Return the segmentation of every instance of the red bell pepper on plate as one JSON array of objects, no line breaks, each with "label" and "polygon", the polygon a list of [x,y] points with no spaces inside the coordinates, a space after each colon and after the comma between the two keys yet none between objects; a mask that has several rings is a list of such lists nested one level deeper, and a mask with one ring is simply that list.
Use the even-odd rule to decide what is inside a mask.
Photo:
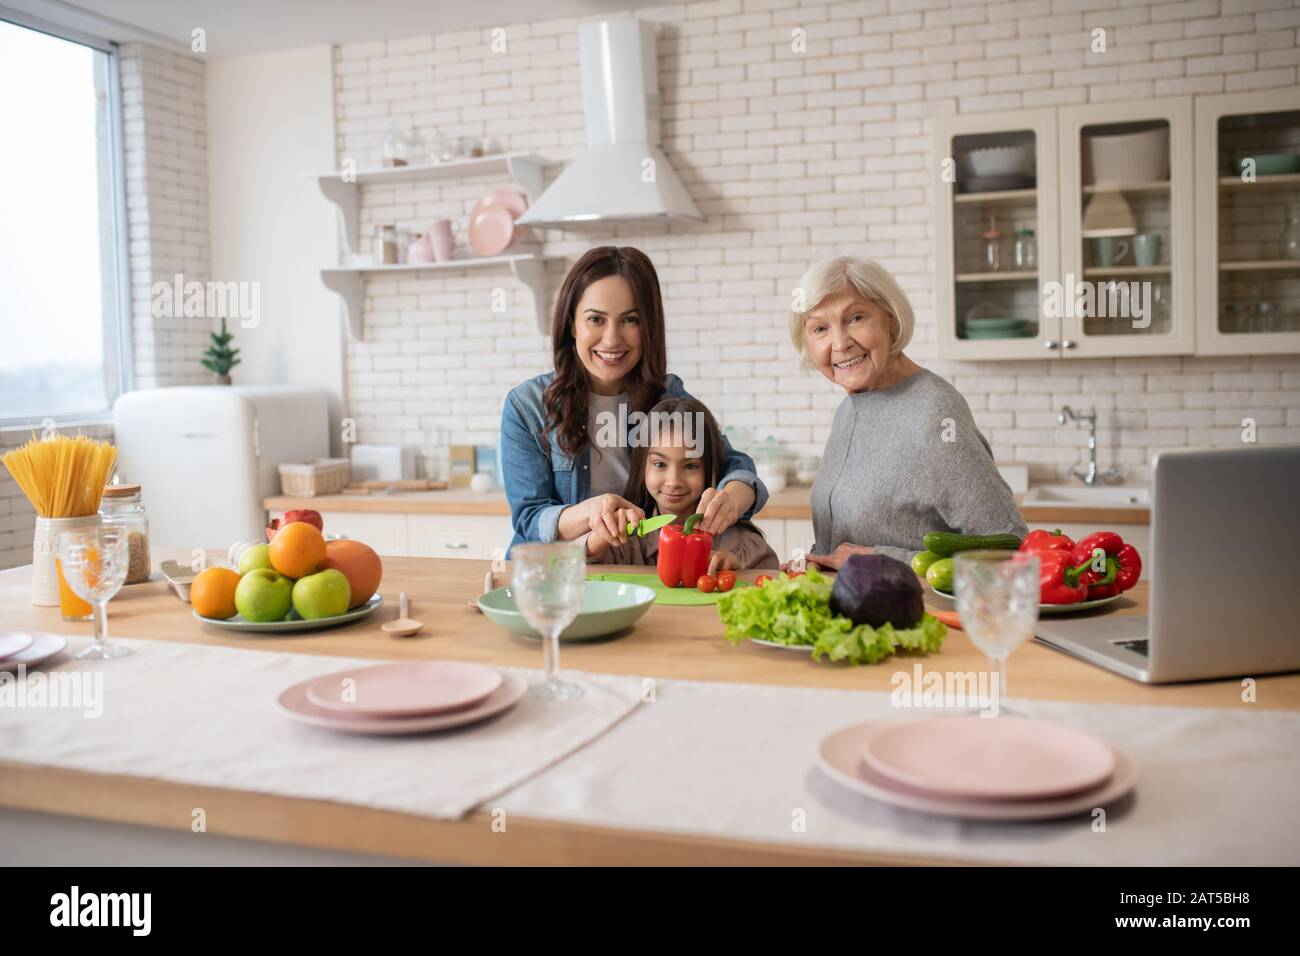
[{"label": "red bell pepper on plate", "polygon": [[704,515],[696,513],[687,518],[684,526],[670,525],[660,529],[657,563],[658,578],[668,587],[696,587],[699,578],[707,573],[712,546],[712,536],[706,532],[694,532],[694,526]]},{"label": "red bell pepper on plate", "polygon": [[1088,586],[1088,599],[1099,599],[1127,591],[1135,585],[1140,577],[1142,564],[1139,553],[1131,544],[1126,544],[1118,534],[1113,532],[1098,532],[1080,540],[1073,551],[1071,558],[1074,563],[1087,562],[1089,567],[1082,577],[1082,582]]},{"label": "red bell pepper on plate", "polygon": [[1088,594],[1087,585],[1081,581],[1081,577],[1087,570],[1091,562],[1087,561],[1076,566],[1072,564],[1072,555],[1064,551],[1048,551],[1038,553],[1040,565],[1040,602],[1044,604],[1072,604],[1082,602]]},{"label": "red bell pepper on plate", "polygon": [[1040,553],[1048,551],[1063,551],[1072,552],[1076,546],[1074,541],[1058,529],[1051,531],[1043,529],[1038,529],[1029,532],[1019,547],[1020,552],[1033,553]]}]

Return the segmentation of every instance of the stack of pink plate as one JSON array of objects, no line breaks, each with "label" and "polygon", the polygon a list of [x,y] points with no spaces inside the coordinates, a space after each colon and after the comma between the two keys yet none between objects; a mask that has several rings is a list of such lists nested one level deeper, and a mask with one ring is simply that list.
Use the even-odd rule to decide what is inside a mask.
[{"label": "stack of pink plate", "polygon": [[514,223],[527,210],[527,200],[523,193],[507,187],[496,190],[479,201],[470,214],[467,231],[469,245],[477,256],[499,256],[525,239],[527,230]]},{"label": "stack of pink plate", "polygon": [[477,663],[446,661],[394,662],[353,668],[304,681],[285,690],[277,699],[277,710],[291,719],[338,732],[371,735],[396,735],[431,732],[471,724],[496,715],[514,706],[527,690],[523,679]]},{"label": "stack of pink plate", "polygon": [[66,646],[66,640],[62,637],[52,634],[35,632],[0,632],[0,671],[16,671],[20,665],[30,668],[51,658],[63,651]]},{"label": "stack of pink plate", "polygon": [[885,803],[933,814],[984,820],[1031,820],[1070,816],[1112,803],[1132,790],[1139,774],[1133,757],[1086,733],[1062,725],[1004,715],[988,718],[979,716],[935,717],[907,721],[860,724],[832,733],[820,743],[819,764],[828,775],[849,789]]}]

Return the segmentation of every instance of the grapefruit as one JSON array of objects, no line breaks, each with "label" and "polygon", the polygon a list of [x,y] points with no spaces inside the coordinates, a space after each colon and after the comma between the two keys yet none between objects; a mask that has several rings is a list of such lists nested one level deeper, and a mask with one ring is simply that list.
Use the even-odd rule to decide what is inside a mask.
[{"label": "grapefruit", "polygon": [[374,550],[359,541],[343,539],[329,541],[325,543],[326,556],[319,566],[320,570],[333,569],[339,571],[347,578],[351,589],[351,608],[366,602],[378,589],[382,576],[382,561]]}]

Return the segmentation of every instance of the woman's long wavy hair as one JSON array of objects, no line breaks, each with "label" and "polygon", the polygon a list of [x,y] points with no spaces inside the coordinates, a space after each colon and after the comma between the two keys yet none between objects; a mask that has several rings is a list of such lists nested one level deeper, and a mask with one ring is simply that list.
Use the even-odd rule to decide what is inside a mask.
[{"label": "woman's long wavy hair", "polygon": [[555,377],[544,391],[543,400],[547,424],[542,437],[544,443],[553,432],[561,450],[574,457],[587,446],[588,398],[589,385],[586,370],[577,354],[574,330],[577,306],[588,286],[597,281],[615,275],[623,277],[630,285],[640,327],[642,354],[640,360],[624,379],[629,399],[629,411],[647,412],[663,395],[667,371],[663,307],[657,274],[648,256],[634,247],[601,246],[588,251],[569,271],[560,290],[553,317],[552,336]]}]

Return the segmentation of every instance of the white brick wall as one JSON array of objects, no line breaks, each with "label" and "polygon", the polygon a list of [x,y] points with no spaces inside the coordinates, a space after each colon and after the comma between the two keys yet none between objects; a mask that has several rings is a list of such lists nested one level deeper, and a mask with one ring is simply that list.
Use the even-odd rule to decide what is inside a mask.
[{"label": "white brick wall", "polygon": [[210,269],[207,193],[207,160],[204,64],[198,59],[143,44],[124,45],[119,58],[122,87],[131,300],[136,387],[145,388],[171,385],[211,383],[211,376],[198,362],[208,344],[209,320],[200,318],[153,318],[151,287],[156,280],[170,283],[178,272],[187,280],[208,281]]},{"label": "white brick wall", "polygon": [[[1295,85],[1297,0],[1208,0],[1120,5],[1112,0],[1036,0],[1002,3],[895,0],[803,5],[787,0],[726,0],[652,8],[635,14],[664,24],[659,46],[664,145],[709,221],[701,225],[622,225],[585,234],[548,232],[547,252],[567,257],[549,269],[549,299],[567,267],[588,246],[606,241],[639,246],[655,260],[664,287],[671,369],[727,423],[774,435],[802,453],[819,454],[841,392],[819,377],[799,373],[784,330],[788,291],[810,260],[846,252],[876,257],[894,271],[917,307],[918,325],[911,354],[962,390],[1001,461],[1029,463],[1034,479],[1057,478],[1079,460],[1084,434],[1054,425],[1060,404],[1096,404],[1102,417],[1100,458],[1143,482],[1152,452],[1161,447],[1238,441],[1241,418],[1254,417],[1261,441],[1300,441],[1300,356],[954,363],[935,361],[929,119],[943,114]],[[487,31],[340,46],[336,52],[338,152],[367,166],[377,163],[384,129],[394,119],[430,134],[493,135],[505,145],[565,161],[581,147],[582,107],[574,20],[506,25],[507,53],[490,53]],[[549,367],[548,341],[531,325],[522,291],[505,318],[487,310],[493,287],[513,289],[508,276],[465,272],[419,279],[375,278],[366,287],[366,339],[347,348],[349,399],[363,441],[421,442],[433,426],[448,428],[454,442],[493,443],[501,399],[512,384]],[[380,221],[418,230],[442,215],[464,216],[490,182],[365,191],[363,234]],[[1084,52],[1094,26],[1110,31],[1110,53]],[[807,54],[790,51],[791,29],[807,30]]]}]

